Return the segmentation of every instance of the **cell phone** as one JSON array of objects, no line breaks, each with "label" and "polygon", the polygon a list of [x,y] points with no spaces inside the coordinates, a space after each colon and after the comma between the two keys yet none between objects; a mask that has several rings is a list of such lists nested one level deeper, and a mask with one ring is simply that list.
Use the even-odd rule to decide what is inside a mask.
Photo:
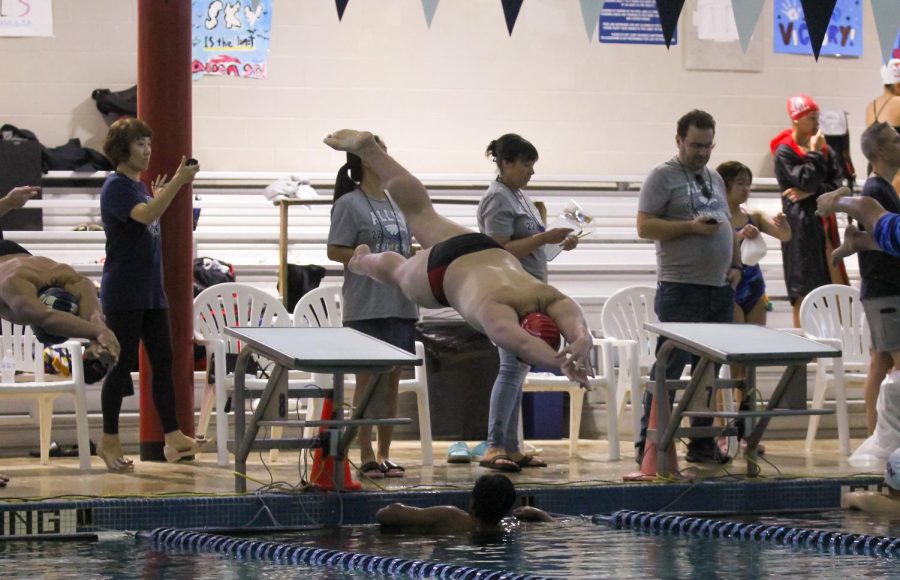
[{"label": "cell phone", "polygon": [[190,158],[185,161],[185,166],[190,166],[197,165],[199,164],[198,160],[193,158]]}]

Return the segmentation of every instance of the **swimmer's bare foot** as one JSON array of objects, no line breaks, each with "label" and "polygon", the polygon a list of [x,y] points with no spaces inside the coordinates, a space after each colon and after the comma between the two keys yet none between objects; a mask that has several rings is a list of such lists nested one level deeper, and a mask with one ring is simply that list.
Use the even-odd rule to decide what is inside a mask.
[{"label": "swimmer's bare foot", "polygon": [[342,129],[328,135],[323,141],[327,145],[339,151],[347,151],[353,153],[357,153],[369,146],[378,146],[372,133],[363,131],[359,131],[346,129]]},{"label": "swimmer's bare foot", "polygon": [[852,194],[851,190],[845,186],[831,192],[825,193],[817,198],[817,207],[816,214],[822,216],[830,215],[837,212],[839,209],[836,204],[838,199],[841,197],[848,196]]},{"label": "swimmer's bare foot", "polygon": [[371,253],[369,246],[365,244],[361,244],[355,248],[353,255],[348,263],[348,269],[355,274],[366,275],[364,270],[360,263],[363,258]]},{"label": "swimmer's bare foot", "polygon": [[831,253],[832,266],[837,266],[838,261],[846,257],[861,251],[880,250],[880,249],[868,233],[859,231],[855,226],[851,224],[845,229],[843,243]]}]

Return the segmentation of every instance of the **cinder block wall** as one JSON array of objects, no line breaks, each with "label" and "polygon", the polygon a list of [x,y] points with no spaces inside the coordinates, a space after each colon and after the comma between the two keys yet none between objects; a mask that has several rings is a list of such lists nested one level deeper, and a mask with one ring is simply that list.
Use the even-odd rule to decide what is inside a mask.
[{"label": "cinder block wall", "polygon": [[[331,172],[341,159],[320,145],[325,133],[343,126],[371,128],[382,134],[393,152],[416,172],[477,173],[491,171],[482,153],[489,140],[506,131],[520,132],[536,144],[542,156],[536,170],[543,174],[642,174],[674,152],[674,120],[694,106],[711,111],[720,123],[713,163],[737,157],[762,175],[772,174],[767,142],[786,125],[785,98],[801,91],[815,95],[823,107],[849,111],[857,168],[865,167],[857,145],[867,103],[881,91],[879,48],[869,2],[864,2],[864,58],[833,60],[772,53],[772,0],[766,1],[754,41],[762,44],[763,72],[749,73],[685,71],[683,47],[588,44],[578,2],[571,0],[529,0],[523,6],[512,37],[507,34],[500,1],[443,0],[428,30],[419,0],[353,0],[340,23],[331,0],[276,1],[267,79],[263,81],[208,77],[194,83],[194,152],[206,170]],[[60,145],[73,135],[98,148],[105,128],[89,97],[93,88],[122,89],[136,82],[136,0],[54,0],[55,38],[0,38],[0,65],[4,80],[0,98],[0,120],[31,129],[48,145]],[[688,0],[681,21],[681,39],[696,2]]]}]

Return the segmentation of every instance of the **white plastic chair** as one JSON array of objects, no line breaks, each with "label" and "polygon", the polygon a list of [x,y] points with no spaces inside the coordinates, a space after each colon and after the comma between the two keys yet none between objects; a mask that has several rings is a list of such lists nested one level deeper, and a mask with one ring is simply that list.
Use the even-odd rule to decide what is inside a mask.
[{"label": "white plastic chair", "polygon": [[[848,382],[863,384],[868,370],[869,360],[870,335],[858,289],[849,286],[832,284],[820,287],[809,293],[803,300],[800,310],[801,329],[806,337],[841,349],[843,357],[824,359],[817,360],[812,409],[823,409],[827,387],[831,384],[834,388],[839,441],[842,455],[850,456],[849,422],[846,390]],[[805,446],[805,451],[810,452],[819,426],[819,415],[810,416]]]},{"label": "white plastic chair", "polygon": [[[208,366],[214,360],[214,385],[205,384],[197,434],[206,435],[214,401],[216,405],[216,439],[219,465],[228,465],[227,441],[228,437],[228,422],[225,410],[227,391],[234,389],[234,375],[226,372],[226,354],[240,352],[239,340],[224,333],[225,327],[281,327],[290,326],[290,316],[283,304],[275,297],[254,287],[238,283],[224,283],[212,286],[201,292],[194,300],[194,336],[197,343],[206,346]],[[245,380],[248,387],[263,390],[266,381],[249,377]],[[272,428],[272,438],[280,437],[281,427]]]},{"label": "white plastic chair", "polygon": [[649,372],[655,360],[656,335],[647,331],[644,327],[644,322],[657,322],[654,306],[656,288],[648,286],[630,286],[617,291],[606,300],[601,312],[601,324],[604,338],[600,342],[604,364],[613,365],[613,348],[618,356],[618,371],[616,380],[617,408],[620,417],[625,413],[626,399],[630,396],[632,408],[632,427],[635,441],[637,441],[640,430],[640,421],[642,413],[643,390],[650,383]]},{"label": "white plastic chair", "polygon": [[[529,372],[523,384],[523,392],[565,392],[569,394],[570,407],[569,412],[569,457],[575,456],[577,452],[585,390],[565,377],[548,373]],[[617,386],[612,367],[611,361],[604,361],[602,372],[596,372],[596,376],[590,378],[589,382],[594,393],[605,390],[605,396],[607,415],[608,458],[611,462],[620,459],[620,450],[618,424],[618,398],[616,392]],[[520,418],[520,442],[522,438],[522,422]],[[595,346],[602,341],[595,338]]]},{"label": "white plastic chair", "polygon": [[56,375],[45,377],[43,355],[44,346],[34,338],[31,328],[2,320],[2,334],[0,344],[1,354],[11,353],[16,365],[16,369],[25,372],[17,376],[15,383],[0,383],[0,399],[34,399],[37,403],[40,431],[40,460],[42,465],[48,465],[54,400],[59,396],[71,395],[74,399],[79,464],[81,471],[89,471],[91,467],[89,433],[82,359],[82,345],[78,340],[72,340],[56,346],[66,347],[71,355],[72,375],[66,378]]},{"label": "white plastic chair", "polygon": [[[311,290],[300,299],[294,308],[293,319],[294,327],[342,327],[342,295],[340,286],[328,285]],[[425,357],[424,346],[421,342],[415,341],[416,356],[423,360],[423,365],[414,367],[414,379],[400,379],[399,392],[415,392],[417,399],[418,415],[423,465],[433,465],[432,438],[426,369],[424,365]],[[324,388],[332,388],[332,375],[313,374],[313,382]],[[344,383],[345,393],[350,394],[356,389],[355,376],[347,375]],[[317,418],[321,412],[321,399],[313,399],[312,416]]]}]

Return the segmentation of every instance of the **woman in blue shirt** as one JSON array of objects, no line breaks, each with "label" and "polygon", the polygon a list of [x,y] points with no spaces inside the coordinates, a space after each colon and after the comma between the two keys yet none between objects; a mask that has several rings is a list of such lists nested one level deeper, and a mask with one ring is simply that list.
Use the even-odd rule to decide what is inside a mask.
[{"label": "woman in blue shirt", "polygon": [[173,461],[198,452],[198,442],[182,433],[177,424],[172,369],[172,352],[167,299],[163,288],[162,255],[160,240],[159,220],[181,188],[192,181],[199,168],[197,164],[187,164],[183,157],[171,181],[166,181],[166,176],[158,176],[153,183],[153,198],[140,180],[140,173],[149,169],[152,131],[148,125],[139,119],[125,118],[111,125],[102,149],[116,167],[116,171],[108,176],[101,190],[101,216],[106,236],[106,254],[101,283],[101,302],[108,326],[116,335],[121,345],[121,353],[117,363],[106,377],[102,389],[103,434],[97,452],[112,473],[133,471],[133,461],[124,456],[119,437],[119,416],[123,398],[135,392],[130,372],[137,366],[139,342],[143,341],[152,369],[152,395],[165,435],[164,453],[167,460]]}]

